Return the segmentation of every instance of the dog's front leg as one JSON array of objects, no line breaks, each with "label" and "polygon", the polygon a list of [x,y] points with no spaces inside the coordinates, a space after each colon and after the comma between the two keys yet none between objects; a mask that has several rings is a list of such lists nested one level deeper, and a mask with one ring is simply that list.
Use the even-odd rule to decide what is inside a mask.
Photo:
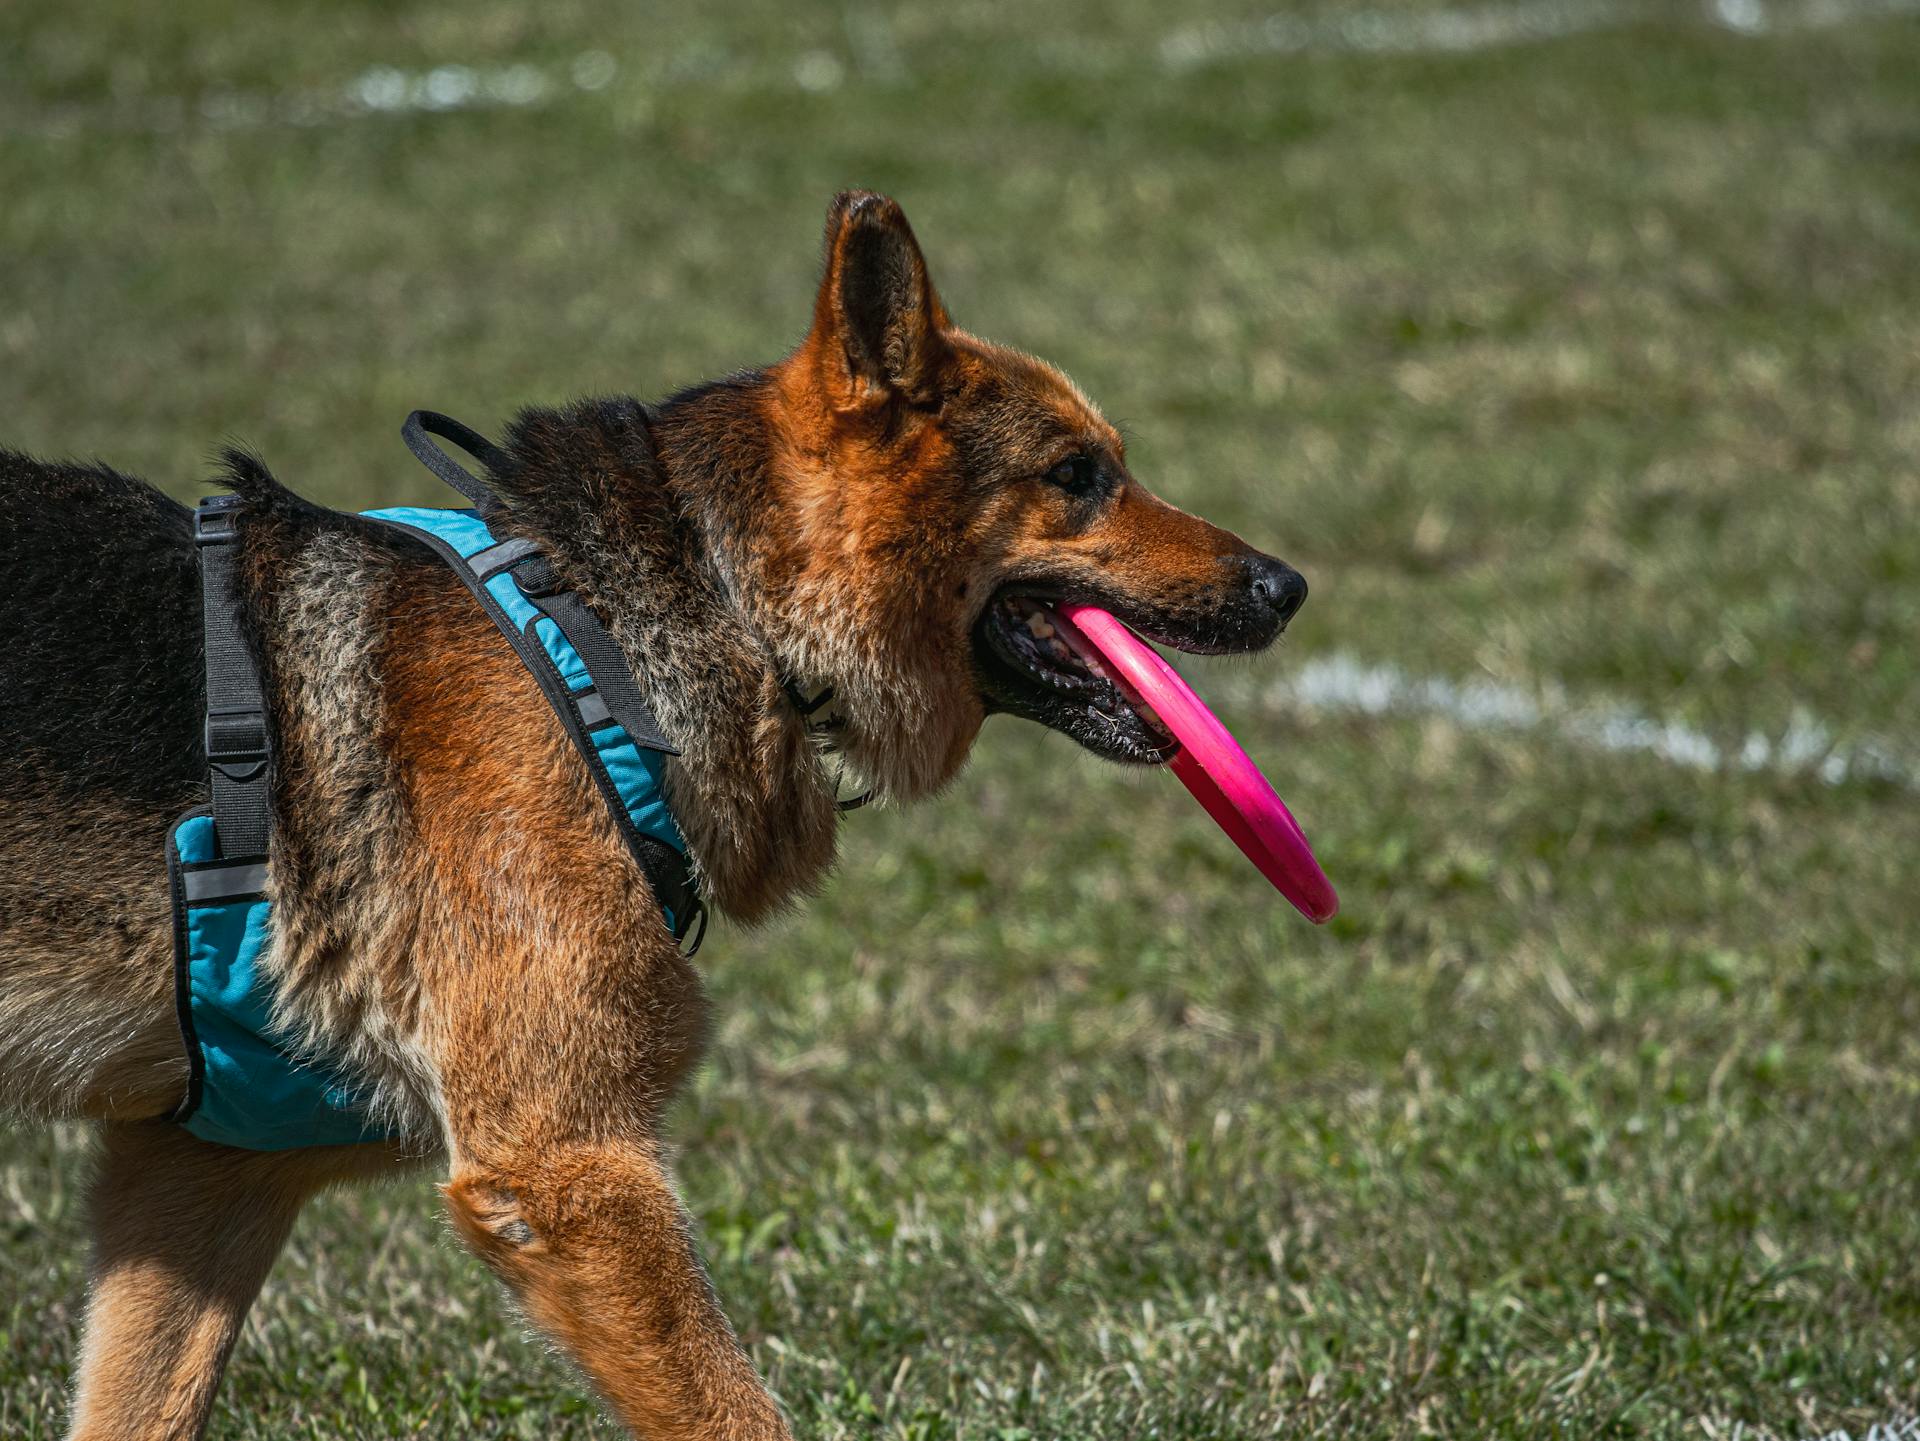
[{"label": "dog's front leg", "polygon": [[106,1125],[94,1199],[95,1250],[70,1437],[75,1441],[169,1441],[201,1435],[238,1328],[305,1200],[328,1183],[385,1162],[367,1147],[287,1152],[249,1152],[213,1145],[163,1122]]},{"label": "dog's front leg", "polygon": [[468,1242],[513,1288],[532,1317],[569,1350],[628,1427],[647,1441],[768,1441],[790,1433],[736,1341],[696,1255],[687,1219],[649,1139],[513,1144],[458,1158],[445,1194],[455,1223]]},{"label": "dog's front leg", "polygon": [[646,1441],[770,1441],[790,1435],[778,1409],[755,1375],[713,1293],[654,1135],[660,1112],[702,1048],[705,1005],[698,976],[657,923],[636,935],[613,907],[578,898],[578,885],[545,893],[576,900],[570,914],[553,922],[540,949],[516,948],[504,927],[482,944],[430,951],[425,958],[442,1023],[439,1067],[451,1162],[446,1198],[455,1225],[467,1242],[513,1289],[529,1317],[564,1346],[624,1423]]}]

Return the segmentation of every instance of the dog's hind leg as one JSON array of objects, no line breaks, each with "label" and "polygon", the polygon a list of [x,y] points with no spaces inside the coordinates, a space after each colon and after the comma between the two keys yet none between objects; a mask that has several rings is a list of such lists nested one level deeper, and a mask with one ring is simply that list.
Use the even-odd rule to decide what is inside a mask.
[{"label": "dog's hind leg", "polygon": [[169,1123],[147,1122],[103,1126],[103,1154],[94,1199],[95,1254],[69,1441],[118,1441],[199,1437],[206,1423],[217,1386],[241,1323],[304,1202],[320,1187],[346,1174],[355,1161],[343,1150],[248,1152],[205,1143]]}]

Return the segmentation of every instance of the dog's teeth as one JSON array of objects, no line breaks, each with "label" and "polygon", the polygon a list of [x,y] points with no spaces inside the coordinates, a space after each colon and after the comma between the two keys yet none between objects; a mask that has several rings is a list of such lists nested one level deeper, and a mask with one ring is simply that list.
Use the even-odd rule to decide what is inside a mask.
[{"label": "dog's teeth", "polygon": [[1044,640],[1053,637],[1054,629],[1041,611],[1037,610],[1028,615],[1026,623],[1029,631],[1035,638]]}]

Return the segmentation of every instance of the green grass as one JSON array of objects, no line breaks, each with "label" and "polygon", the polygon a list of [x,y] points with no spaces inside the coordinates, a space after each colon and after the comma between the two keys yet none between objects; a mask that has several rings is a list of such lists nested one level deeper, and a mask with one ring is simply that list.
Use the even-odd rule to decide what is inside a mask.
[{"label": "green grass", "polygon": [[[961,323],[1060,360],[1128,427],[1140,473],[1303,566],[1315,597],[1277,657],[1192,669],[1307,822],[1346,909],[1318,932],[1279,904],[1166,776],[1127,777],[1013,722],[994,722],[964,780],[926,809],[854,818],[836,883],[801,915],[755,935],[721,929],[703,955],[721,1018],[712,1057],[674,1117],[686,1193],[727,1308],[805,1435],[835,1438],[1685,1435],[1856,1433],[1920,1404],[1920,809],[1899,787],[1693,771],[1536,732],[1477,732],[1432,715],[1362,719],[1255,702],[1262,683],[1324,653],[1632,705],[1731,738],[1817,716],[1841,737],[1911,738],[1920,682],[1920,23],[1882,20],[1766,37],[1651,26],[1481,54],[1252,56],[1189,72],[1159,65],[1166,7],[940,5],[911,15],[730,0],[658,18],[595,3],[261,6],[15,3],[0,60],[0,440],[45,454],[97,454],[191,496],[222,438],[256,443],[289,483],[340,505],[435,496],[394,433],[407,408],[434,405],[490,426],[519,403],[615,389],[647,394],[779,353],[804,326],[825,199],[856,182],[901,196]],[[588,1397],[446,1235],[426,1183],[329,1199],[306,1215],[237,1351],[213,1431],[218,1438],[613,1435]],[[66,1129],[0,1137],[0,1435],[58,1434],[83,1288],[85,1137]],[[153,133],[131,123],[171,98],[332,92],[371,63],[569,64],[598,47],[621,61],[611,85],[544,108]],[[843,83],[814,94],[793,79],[809,52],[832,56]]]}]

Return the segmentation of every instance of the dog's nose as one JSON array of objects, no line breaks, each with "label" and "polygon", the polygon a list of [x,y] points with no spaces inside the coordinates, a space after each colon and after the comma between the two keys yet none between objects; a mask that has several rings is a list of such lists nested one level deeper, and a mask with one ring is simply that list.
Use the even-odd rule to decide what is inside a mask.
[{"label": "dog's nose", "polygon": [[1275,558],[1263,555],[1249,557],[1250,584],[1254,594],[1276,613],[1280,625],[1285,627],[1307,598],[1308,588],[1305,578],[1289,565]]}]

